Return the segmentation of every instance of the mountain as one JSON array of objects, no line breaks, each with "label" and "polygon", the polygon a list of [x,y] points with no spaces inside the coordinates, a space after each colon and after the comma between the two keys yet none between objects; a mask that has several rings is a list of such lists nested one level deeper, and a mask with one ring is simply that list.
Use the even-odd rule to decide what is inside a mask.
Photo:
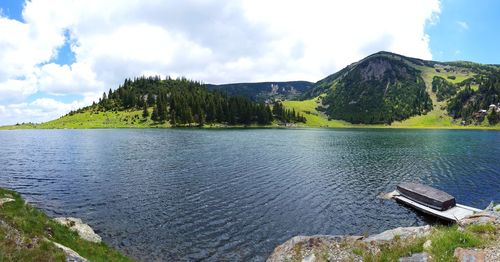
[{"label": "mountain", "polygon": [[379,52],[351,64],[315,83],[303,81],[247,83],[238,83],[218,85],[204,84],[184,79],[162,79],[158,77],[140,77],[133,80],[128,79],[116,89],[104,94],[98,103],[72,112],[58,119],[39,125],[30,124],[4,128],[92,128],[115,127],[155,127],[188,126],[266,125],[289,124],[316,127],[352,127],[356,125],[407,127],[432,127],[455,128],[461,127],[500,128],[500,66],[480,64],[466,61],[447,62],[429,61],[387,52]]},{"label": "mountain", "polygon": [[248,97],[254,101],[262,102],[267,100],[284,99],[292,100],[301,97],[306,91],[312,87],[314,83],[305,81],[290,81],[288,82],[270,82],[248,83],[237,83],[216,85],[208,84],[205,86],[210,90],[218,90],[230,96],[234,96],[236,95]]},{"label": "mountain", "polygon": [[446,62],[428,61],[387,52],[378,52],[350,65],[343,69],[319,81],[304,93],[302,99],[307,100],[318,96],[322,97],[318,110],[324,112],[329,119],[343,120],[351,123],[374,124],[390,124],[396,121],[401,121],[414,116],[425,115],[432,111],[440,111],[446,117],[463,120],[464,124],[479,123],[485,121],[485,114],[489,111],[491,115],[492,123],[496,123],[496,110],[490,109],[490,105],[498,105],[500,94],[500,67],[496,65],[485,65],[469,62]]}]

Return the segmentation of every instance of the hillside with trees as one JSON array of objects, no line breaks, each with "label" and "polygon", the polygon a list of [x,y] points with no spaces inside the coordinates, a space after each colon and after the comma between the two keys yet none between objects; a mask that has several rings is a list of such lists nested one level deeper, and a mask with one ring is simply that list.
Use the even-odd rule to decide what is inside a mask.
[{"label": "hillside with trees", "polygon": [[243,96],[231,96],[216,90],[208,90],[202,83],[181,78],[177,79],[162,79],[158,76],[153,77],[141,77],[133,79],[125,79],[124,83],[115,90],[110,89],[108,93],[103,93],[102,97],[92,105],[69,113],[68,116],[89,112],[97,113],[102,112],[110,112],[142,110],[141,117],[145,120],[152,120],[154,124],[167,123],[175,127],[188,126],[202,126],[209,124],[242,125],[246,126],[254,124],[259,125],[269,125],[275,121],[287,123],[305,122],[304,117],[291,110],[284,109],[279,102],[265,104],[255,102]]},{"label": "hillside with trees", "polygon": [[[328,119],[346,121],[353,124],[380,124],[389,125],[396,123],[401,126],[430,125],[439,124],[447,127],[463,125],[495,125],[500,117],[500,90],[499,86],[500,72],[500,65],[484,65],[471,62],[446,62],[428,61],[387,52],[379,52],[362,59],[319,81],[310,89],[305,92],[302,98],[306,104],[313,99],[318,99],[317,111],[324,113]],[[409,118],[416,119],[408,122]],[[400,125],[406,121],[408,124]]]},{"label": "hillside with trees", "polygon": [[394,121],[405,119],[411,116],[425,113],[429,111],[433,108],[431,99],[427,93],[424,81],[418,71],[404,62],[387,57],[380,56],[365,60],[356,65],[345,74],[340,79],[336,79],[335,82],[327,92],[324,102],[327,107],[326,111],[331,118],[344,120],[353,123],[363,123],[367,124],[386,123],[390,123]]}]

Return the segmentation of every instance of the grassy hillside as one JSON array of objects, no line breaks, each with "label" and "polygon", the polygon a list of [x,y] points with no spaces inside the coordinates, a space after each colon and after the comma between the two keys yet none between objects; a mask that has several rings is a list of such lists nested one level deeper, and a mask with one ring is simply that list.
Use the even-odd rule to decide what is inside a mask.
[{"label": "grassy hillside", "polygon": [[[374,127],[382,126],[428,128],[466,128],[460,124],[464,121],[468,128],[486,128],[497,129],[500,121],[500,115],[491,117],[477,114],[480,109],[487,110],[490,104],[498,104],[500,97],[500,67],[493,65],[484,65],[468,62],[452,62],[446,63],[416,59],[386,52],[379,52],[350,65],[336,73],[329,76],[318,82],[305,94],[323,97],[324,114],[319,115],[324,120],[313,120],[313,127],[318,121],[325,125],[328,118],[343,119],[352,123],[370,124],[377,123]],[[302,103],[289,101],[286,105],[300,109],[306,104],[311,105],[310,96]]]},{"label": "grassy hillside", "polygon": [[[500,102],[500,66],[479,64],[470,62],[440,62],[423,60],[386,52],[379,52],[354,63],[314,84],[302,81],[284,82],[247,83],[212,86],[183,79],[162,79],[156,77],[128,79],[117,89],[104,94],[98,103],[72,112],[58,119],[37,125],[27,124],[0,127],[0,129],[59,128],[160,128],[194,126],[211,127],[277,127],[287,123],[291,126],[322,127],[380,127],[413,128],[467,128],[500,129],[500,112],[495,114],[489,107]],[[294,116],[289,112],[274,112],[281,99],[285,108],[300,114]],[[141,117],[145,107],[149,113],[148,118]],[[300,100],[289,100],[297,95]],[[267,103],[257,103],[249,98]],[[488,110],[481,114],[479,110]],[[302,116],[307,120],[303,123]]]},{"label": "grassy hillside", "polygon": [[132,110],[101,112],[94,112],[91,110],[85,110],[83,112],[71,115],[66,115],[58,119],[35,125],[30,123],[26,124],[7,126],[0,127],[0,129],[66,129],[77,129],[100,128],[147,128],[166,127],[170,127],[170,123],[160,123],[152,121],[149,117],[144,119],[142,116],[142,110]]},{"label": "grassy hillside", "polygon": [[14,201],[0,204],[0,261],[66,261],[64,253],[52,243],[56,242],[72,249],[90,261],[131,261],[131,260],[115,250],[109,247],[104,243],[95,243],[84,240],[79,237],[77,233],[47,217],[44,213],[28,204],[15,192],[0,188],[0,199],[10,199]]}]

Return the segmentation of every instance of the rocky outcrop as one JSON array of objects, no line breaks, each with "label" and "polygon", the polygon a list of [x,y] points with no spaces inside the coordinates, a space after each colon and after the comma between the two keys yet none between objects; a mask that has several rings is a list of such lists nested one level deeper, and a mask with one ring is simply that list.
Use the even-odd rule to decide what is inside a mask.
[{"label": "rocky outcrop", "polygon": [[66,257],[66,262],[87,262],[88,260],[78,254],[78,253],[71,249],[65,246],[55,242],[50,241],[54,244],[54,245],[63,251]]},{"label": "rocky outcrop", "polygon": [[[361,236],[330,236],[326,235],[308,236],[297,236],[292,238],[276,248],[267,261],[272,262],[297,261],[363,261],[363,258],[355,250],[362,247],[369,250],[369,252],[374,254],[380,251],[378,246],[397,239],[416,238],[425,236],[429,234],[431,230],[431,226],[423,226],[421,227],[401,227],[370,236],[365,238]],[[405,258],[403,261],[427,261],[428,256],[422,255],[418,256]]]},{"label": "rocky outcrop", "polygon": [[363,240],[364,242],[369,243],[394,240],[396,237],[400,239],[405,239],[409,237],[421,237],[426,236],[431,232],[431,228],[428,224],[427,226],[415,227],[399,227],[394,229],[388,230],[378,234],[370,236]]},{"label": "rocky outcrop", "polygon": [[459,261],[468,262],[484,262],[485,260],[485,254],[483,250],[459,248],[461,247],[455,249],[454,253],[454,257]]},{"label": "rocky outcrop", "polygon": [[[297,236],[292,238],[276,248],[267,261],[271,262],[294,261],[310,262],[319,261],[363,261],[363,259],[358,251],[362,249],[371,254],[376,254],[380,251],[380,247],[396,243],[400,240],[422,238],[429,236],[433,229],[430,225],[418,227],[400,227],[377,234],[366,237],[354,236],[330,236],[326,235],[308,236]],[[465,261],[469,262],[478,261],[500,261],[500,240],[497,238],[496,242],[489,243],[487,247],[480,249],[472,249],[456,248],[454,255],[458,261]],[[463,228],[469,225],[488,224],[493,224],[497,229],[497,233],[500,226],[500,205],[495,205],[491,204],[486,210],[474,214],[463,219],[458,222],[459,226]],[[433,243],[429,239],[423,243],[423,252],[400,258],[399,261],[410,262],[424,262],[432,259],[428,252],[431,250]],[[380,194],[379,198],[392,198],[394,192]]]},{"label": "rocky outcrop", "polygon": [[407,257],[403,257],[399,259],[399,262],[426,262],[430,260],[430,256],[428,253],[424,252],[422,253],[417,253]]},{"label": "rocky outcrop", "polygon": [[8,198],[0,198],[0,206],[1,206],[6,203],[10,202],[14,202],[15,200],[15,199],[7,197]]},{"label": "rocky outcrop", "polygon": [[80,237],[85,240],[96,243],[100,243],[103,239],[97,234],[94,231],[90,226],[82,222],[82,220],[77,218],[69,217],[61,217],[59,218],[55,218],[54,220],[59,223],[66,226],[71,230],[77,232]]},{"label": "rocky outcrop", "polygon": [[276,247],[273,253],[267,260],[267,262],[301,261],[311,262],[320,260],[323,261],[362,261],[362,257],[352,252],[352,246],[363,237],[359,236],[339,236],[317,235],[315,236],[297,236]]}]

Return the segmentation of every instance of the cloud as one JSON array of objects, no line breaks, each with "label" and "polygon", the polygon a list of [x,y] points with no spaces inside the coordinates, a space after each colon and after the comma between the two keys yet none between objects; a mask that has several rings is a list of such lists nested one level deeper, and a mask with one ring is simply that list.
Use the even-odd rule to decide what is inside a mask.
[{"label": "cloud", "polygon": [[[40,123],[54,119],[71,111],[87,105],[92,102],[92,100],[86,99],[77,102],[67,103],[60,102],[51,98],[41,98],[29,103],[24,103],[4,105],[0,105],[0,114],[2,117],[2,121],[12,124],[26,122]],[[18,117],[21,115],[29,115],[31,119],[27,120]]]},{"label": "cloud", "polygon": [[467,22],[463,21],[458,21],[456,22],[460,29],[463,30],[468,30],[469,28],[469,26]]},{"label": "cloud", "polygon": [[[0,114],[0,124],[44,119],[48,115],[39,104],[26,103],[28,97],[39,92],[55,95],[80,95],[88,99],[122,83],[124,78],[147,74],[182,76],[210,83],[275,80],[305,80],[316,81],[373,52],[385,50],[426,59],[432,58],[429,46],[429,37],[425,32],[425,26],[436,21],[441,8],[438,0],[408,1],[391,0],[377,1],[335,1],[321,0],[307,1],[263,0],[151,1],[87,0],[32,0],[25,3],[22,22],[0,16],[0,104],[3,108]],[[59,50],[68,43],[75,58],[74,64],[60,65],[55,62]],[[69,104],[51,107],[58,115],[67,112],[71,107],[85,101],[75,101]],[[24,108],[23,114],[16,115],[20,108]]]}]

